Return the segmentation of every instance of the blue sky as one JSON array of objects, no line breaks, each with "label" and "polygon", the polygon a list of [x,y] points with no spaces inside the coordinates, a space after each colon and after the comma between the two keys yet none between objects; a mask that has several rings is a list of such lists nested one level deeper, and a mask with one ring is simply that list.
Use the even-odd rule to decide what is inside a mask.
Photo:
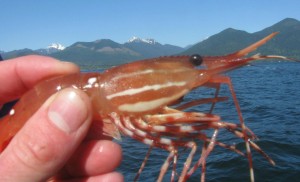
[{"label": "blue sky", "polygon": [[212,0],[208,1],[192,0],[181,1],[169,0],[152,0],[150,1],[142,0],[62,0],[0,0],[0,50],[9,51],[17,49],[28,48],[33,49],[44,48],[53,42],[62,44],[68,46],[78,41],[93,41],[99,39],[108,38],[120,43],[123,43],[133,36],[137,36],[143,38],[153,38],[163,44],[167,43],[180,46],[186,46],[200,41],[229,27],[247,31],[251,33],[272,25],[283,19],[288,17],[300,20],[300,0],[294,0]]}]

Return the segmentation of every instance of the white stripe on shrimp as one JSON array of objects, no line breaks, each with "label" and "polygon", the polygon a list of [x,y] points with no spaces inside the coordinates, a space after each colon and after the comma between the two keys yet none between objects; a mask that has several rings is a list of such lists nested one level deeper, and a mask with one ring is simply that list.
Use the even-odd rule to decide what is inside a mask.
[{"label": "white stripe on shrimp", "polygon": [[171,87],[176,86],[183,86],[187,83],[182,81],[183,82],[170,82],[163,84],[147,85],[143,87],[139,88],[135,88],[129,89],[119,92],[106,96],[107,99],[110,100],[116,97],[123,96],[132,95],[130,96],[137,94],[151,90],[159,90],[159,89]]}]

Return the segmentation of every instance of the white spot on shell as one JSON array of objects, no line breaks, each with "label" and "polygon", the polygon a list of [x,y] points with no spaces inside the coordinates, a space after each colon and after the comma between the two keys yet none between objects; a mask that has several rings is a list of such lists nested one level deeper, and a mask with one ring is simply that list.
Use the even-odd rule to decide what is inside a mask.
[{"label": "white spot on shell", "polygon": [[153,140],[152,140],[145,138],[143,141],[144,144],[151,145],[153,144]]},{"label": "white spot on shell", "polygon": [[166,127],[164,126],[153,126],[153,130],[160,132],[162,132],[166,131]]},{"label": "white spot on shell", "polygon": [[59,84],[56,88],[57,91],[61,90],[62,88]]},{"label": "white spot on shell", "polygon": [[15,110],[13,109],[11,109],[9,113],[10,116],[11,114],[11,116],[15,114]]},{"label": "white spot on shell", "polygon": [[141,130],[136,130],[136,134],[140,136],[145,137],[146,136],[146,132],[145,132]]},{"label": "white spot on shell", "polygon": [[194,131],[193,127],[191,126],[187,126],[189,125],[185,126],[180,126],[180,131],[185,132],[189,132]]},{"label": "white spot on shell", "polygon": [[171,145],[172,143],[173,142],[169,139],[165,138],[161,138],[160,141],[160,143],[168,145]]}]

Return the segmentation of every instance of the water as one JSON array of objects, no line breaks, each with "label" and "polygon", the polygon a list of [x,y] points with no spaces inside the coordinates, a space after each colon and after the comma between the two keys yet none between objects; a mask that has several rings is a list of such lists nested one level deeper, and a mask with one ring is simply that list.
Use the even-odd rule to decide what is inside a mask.
[{"label": "water", "polygon": [[[256,181],[298,181],[300,178],[300,79],[300,64],[292,62],[260,62],[233,71],[227,74],[231,77],[239,101],[246,124],[260,138],[256,143],[276,162],[276,166],[273,166],[259,154],[252,150],[255,175]],[[214,150],[207,159],[207,168],[206,181],[249,181],[249,172],[247,159],[231,151],[216,146]],[[122,143],[120,142],[123,148],[123,156],[124,160],[118,170],[123,173],[126,181],[132,181],[142,162],[148,149],[146,145],[140,143],[124,136]],[[144,170],[138,181],[155,181],[162,165],[168,154],[160,149],[154,149]],[[238,118],[231,98],[229,101],[217,104],[214,113],[220,115],[224,120],[237,123]],[[237,144],[237,147],[242,150],[245,148],[242,140],[238,139],[228,132],[224,131],[219,133],[218,140],[228,144]],[[203,89],[193,91],[186,99],[188,100],[199,97],[213,96],[213,90]],[[181,153],[178,172],[179,173],[188,151]],[[220,92],[222,96],[229,96],[228,87],[224,85]],[[199,181],[200,170],[197,171],[189,181]],[[203,106],[195,108],[201,112],[208,109]],[[165,181],[170,181],[170,172],[165,178]]]}]

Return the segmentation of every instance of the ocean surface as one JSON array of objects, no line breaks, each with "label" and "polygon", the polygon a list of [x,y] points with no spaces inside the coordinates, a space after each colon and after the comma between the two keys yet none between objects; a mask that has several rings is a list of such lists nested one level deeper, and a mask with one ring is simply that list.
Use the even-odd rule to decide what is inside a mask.
[{"label": "ocean surface", "polygon": [[[233,83],[246,125],[258,136],[259,140],[254,141],[276,162],[276,166],[272,166],[265,158],[256,151],[252,150],[253,162],[256,181],[268,181],[273,182],[296,181],[300,181],[300,63],[290,62],[268,62],[256,62],[251,65],[232,71],[226,74],[231,77]],[[244,157],[229,150],[216,146],[207,159],[207,166],[206,181],[214,182],[221,181],[250,181],[249,174],[248,160]],[[121,165],[118,169],[125,177],[126,181],[133,181],[134,178],[148,150],[148,146],[124,136],[120,143],[123,149],[123,161]],[[146,165],[138,181],[152,182],[156,180],[159,173],[160,169],[168,154],[167,152],[160,149],[153,149]],[[221,116],[222,120],[235,123],[239,122],[231,96],[228,101],[216,104],[216,107],[213,113]],[[238,149],[245,151],[245,145],[243,140],[237,138],[231,133],[226,130],[219,131],[218,140],[227,144],[235,144]],[[215,90],[201,88],[193,91],[185,97],[185,101],[213,96]],[[182,166],[188,154],[189,150],[180,152],[177,172],[180,174]],[[202,105],[193,108],[190,110],[202,112],[208,112],[209,105]],[[220,96],[230,96],[229,90],[227,86],[223,85],[221,89]],[[200,181],[200,169],[187,181]],[[169,173],[165,176],[164,181],[170,181],[170,168]],[[200,149],[195,157],[194,161],[198,159],[201,151]],[[196,141],[201,149],[202,142]]]}]

